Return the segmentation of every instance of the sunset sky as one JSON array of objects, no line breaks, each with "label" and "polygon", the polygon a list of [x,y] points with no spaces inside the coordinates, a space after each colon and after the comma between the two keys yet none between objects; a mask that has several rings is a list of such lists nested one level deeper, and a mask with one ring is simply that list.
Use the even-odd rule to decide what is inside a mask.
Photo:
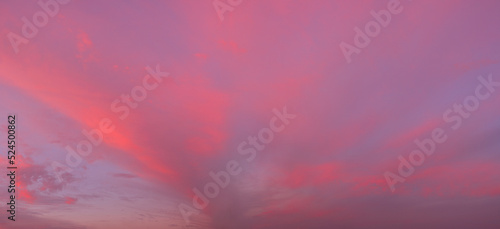
[{"label": "sunset sky", "polygon": [[[2,173],[7,173],[7,115],[16,114],[16,189],[16,221],[7,220],[9,176],[0,176],[0,229],[189,229],[237,229],[422,228],[500,228],[500,0],[399,0],[342,0],[288,1],[284,0],[224,0],[118,1],[40,0],[51,4],[45,25],[37,26],[47,12],[39,1],[0,1],[0,165]],[[193,205],[194,189],[203,191],[208,183],[214,182],[211,172],[227,171],[229,162],[237,162],[241,172],[231,178],[203,210]],[[366,34],[365,24],[378,23],[371,12],[389,12],[396,5],[400,13],[392,13],[388,22],[364,47],[356,47],[357,27]],[[78,144],[89,139],[83,134],[104,126],[112,130],[102,134],[103,140],[72,166],[68,164],[69,147],[77,151]],[[416,143],[437,138],[439,132],[443,143],[435,143],[435,152],[426,156],[408,177],[401,175],[414,150],[426,151]],[[270,132],[273,137],[261,147],[252,148],[251,138],[261,138]],[[138,90],[142,100],[128,105],[124,98]],[[187,206],[198,211],[186,220],[179,206]],[[342,42],[359,50],[346,57],[342,50]],[[388,173],[405,180],[391,185],[387,177]],[[68,171],[54,169],[54,164],[64,165]],[[455,111],[461,106],[467,114]]]}]

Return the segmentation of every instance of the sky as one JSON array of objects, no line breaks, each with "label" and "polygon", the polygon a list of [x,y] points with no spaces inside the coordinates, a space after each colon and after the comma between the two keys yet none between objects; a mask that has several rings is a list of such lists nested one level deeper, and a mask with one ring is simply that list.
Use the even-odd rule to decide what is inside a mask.
[{"label": "sky", "polygon": [[[7,155],[8,115],[16,115],[16,221],[9,220],[8,205],[1,205],[0,229],[110,229],[147,228],[151,229],[294,228],[326,229],[331,228],[500,228],[500,59],[499,1],[491,0],[368,0],[346,1],[228,0],[116,1],[41,0],[37,1],[0,1],[0,121],[1,173],[9,173]],[[9,175],[0,177],[2,203],[9,202]]]}]

